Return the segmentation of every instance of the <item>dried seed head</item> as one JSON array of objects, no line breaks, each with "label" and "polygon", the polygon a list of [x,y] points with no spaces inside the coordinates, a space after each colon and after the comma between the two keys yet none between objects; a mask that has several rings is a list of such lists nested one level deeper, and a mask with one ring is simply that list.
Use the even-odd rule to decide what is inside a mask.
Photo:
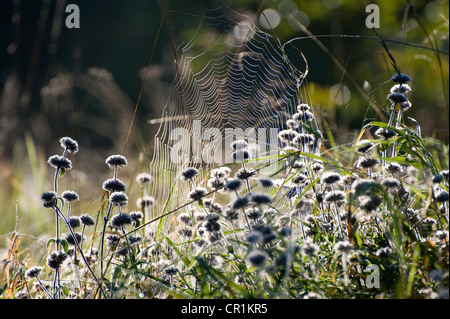
[{"label": "dried seed head", "polygon": [[78,152],[79,148],[78,149],[78,144],[76,141],[69,137],[62,137],[59,141],[61,145],[62,148],[67,150],[67,151],[72,153],[75,154]]},{"label": "dried seed head", "polygon": [[61,168],[65,170],[69,170],[72,169],[72,162],[68,159],[65,157],[57,155],[52,155],[54,156],[49,157],[48,161],[47,161],[49,165],[55,168]]},{"label": "dried seed head", "polygon": [[207,208],[210,212],[214,212],[221,213],[223,210],[222,205],[216,202],[214,202],[210,199],[206,199],[202,201],[205,208]]},{"label": "dried seed head", "polygon": [[117,179],[109,179],[104,182],[102,186],[103,189],[108,192],[125,192],[126,190],[126,185],[120,180],[116,178]]},{"label": "dried seed head", "polygon": [[353,174],[349,175],[346,175],[342,177],[342,183],[347,186],[351,186],[357,179],[358,178],[357,175]]},{"label": "dried seed head", "polygon": [[273,185],[273,181],[269,179],[265,178],[261,178],[258,180],[262,187],[272,187]]},{"label": "dried seed head", "polygon": [[128,196],[123,192],[112,192],[109,199],[111,203],[112,204],[116,206],[121,206],[119,207],[126,206],[128,203]]},{"label": "dried seed head", "polygon": [[235,191],[239,190],[242,185],[242,183],[240,179],[231,179],[233,180],[229,180],[226,184],[225,189],[229,191]]},{"label": "dried seed head", "polygon": [[288,226],[283,226],[285,227],[282,227],[280,231],[280,235],[284,237],[290,237],[292,234],[292,228]]},{"label": "dried seed head", "polygon": [[72,216],[71,218],[70,216],[69,223],[72,228],[76,228],[80,226],[81,225],[81,221],[80,217],[76,216]]},{"label": "dried seed head", "polygon": [[189,226],[183,225],[183,226],[178,228],[177,231],[177,232],[180,236],[188,238],[192,237],[193,233],[193,229]]},{"label": "dried seed head", "polygon": [[247,146],[247,142],[244,140],[237,140],[233,142],[232,141],[231,145],[233,149],[237,151],[240,150],[244,150]]},{"label": "dried seed head", "polygon": [[384,168],[385,171],[391,174],[401,174],[403,171],[403,166],[395,162],[391,162],[391,163],[385,165]]},{"label": "dried seed head", "polygon": [[350,252],[353,248],[352,244],[350,242],[346,241],[339,241],[334,245],[334,249],[336,252],[346,254]]},{"label": "dried seed head", "polygon": [[315,137],[311,134],[304,133],[300,133],[294,138],[293,143],[297,144],[295,145],[303,146],[307,145],[311,146],[313,145],[315,141]]},{"label": "dried seed head", "polygon": [[133,245],[139,243],[142,239],[143,238],[139,235],[129,235],[128,240],[130,245]]},{"label": "dried seed head", "polygon": [[111,223],[112,227],[115,227],[120,228],[125,226],[131,224],[133,220],[128,214],[124,213],[117,213],[119,214],[115,214],[111,219]]},{"label": "dried seed head", "polygon": [[364,210],[369,213],[376,211],[381,204],[382,203],[382,199],[376,196],[365,196],[360,198],[360,208]]},{"label": "dried seed head", "polygon": [[385,187],[389,189],[394,189],[400,186],[400,184],[399,180],[389,177],[385,177],[387,178],[382,179],[380,184]]},{"label": "dried seed head", "polygon": [[188,193],[187,198],[187,199],[191,201],[195,201],[199,200],[207,194],[207,190],[205,188],[201,187],[197,187]]},{"label": "dried seed head", "polygon": [[301,210],[303,212],[310,213],[312,210],[314,206],[315,202],[313,199],[304,198],[300,198],[302,199],[296,204],[296,208],[297,210]]},{"label": "dried seed head", "polygon": [[71,191],[67,190],[69,191],[64,191],[61,195],[66,202],[70,202],[79,200],[79,196],[75,191]]},{"label": "dried seed head", "polygon": [[288,143],[293,141],[295,137],[297,137],[299,133],[291,129],[287,129],[289,130],[283,130],[278,133],[278,137],[280,140],[281,141],[285,143]]},{"label": "dried seed head", "polygon": [[206,220],[202,225],[206,232],[211,233],[209,234],[214,233],[220,231],[221,227],[221,226],[218,222]]},{"label": "dried seed head", "polygon": [[263,239],[263,235],[260,232],[254,231],[247,233],[245,237],[246,241],[251,244],[256,244],[261,243]]},{"label": "dried seed head", "polygon": [[366,153],[375,145],[369,140],[360,140],[356,145],[356,151],[359,153]]},{"label": "dried seed head", "polygon": [[210,177],[213,179],[223,179],[227,177],[229,173],[230,172],[222,168],[218,168],[216,169],[212,169],[210,173]]},{"label": "dried seed head", "polygon": [[298,105],[297,106],[298,113],[299,112],[309,111],[310,110],[310,106],[309,105],[305,103],[302,103]]},{"label": "dried seed head", "polygon": [[263,244],[267,244],[271,242],[276,239],[277,239],[277,236],[273,230],[271,226],[266,225],[262,224],[255,224],[254,226],[253,224],[253,229],[262,233],[263,237]]},{"label": "dried seed head", "polygon": [[449,201],[449,193],[443,189],[435,194],[435,199],[436,201],[442,203],[440,202],[445,202]]},{"label": "dried seed head", "polygon": [[139,208],[143,210],[147,207],[151,207],[155,203],[155,199],[151,196],[146,195],[137,199],[136,204]]},{"label": "dried seed head", "polygon": [[47,261],[47,266],[50,268],[55,270],[59,268],[64,262],[67,258],[69,256],[65,253],[61,251],[54,251],[48,256]]},{"label": "dried seed head", "polygon": [[[77,232],[75,232],[75,239],[74,238],[71,233],[67,233],[63,235],[63,237],[67,242],[70,245],[75,246],[78,242],[78,244],[83,240],[84,242],[84,237],[83,239],[81,233]],[[76,239],[76,242],[75,240]]]},{"label": "dried seed head", "polygon": [[358,168],[367,169],[372,168],[381,163],[380,162],[377,158],[362,156],[357,161],[355,165]]},{"label": "dried seed head", "polygon": [[438,184],[439,184],[444,181],[444,176],[440,174],[437,174],[433,176],[432,181],[433,183]]},{"label": "dried seed head", "polygon": [[261,211],[259,209],[252,207],[245,210],[245,213],[249,219],[254,220],[259,219],[262,215]]},{"label": "dried seed head", "polygon": [[41,272],[42,272],[43,268],[39,266],[33,266],[25,272],[25,275],[29,278],[33,278],[38,277]]},{"label": "dried seed head", "polygon": [[194,217],[197,222],[205,221],[206,219],[207,214],[206,213],[202,211],[199,211],[194,213]]},{"label": "dried seed head", "polygon": [[341,205],[346,203],[346,196],[344,192],[342,191],[329,191],[331,192],[327,192],[324,197],[324,201],[329,204],[333,204],[332,203],[336,204]]},{"label": "dried seed head", "polygon": [[176,267],[172,266],[167,267],[164,271],[165,273],[165,274],[169,276],[173,276],[177,274],[179,271]]},{"label": "dried seed head", "polygon": [[402,94],[397,92],[393,92],[395,93],[390,93],[387,97],[387,99],[391,101],[393,103],[400,104],[405,102],[408,101],[405,95]]},{"label": "dried seed head", "polygon": [[313,162],[315,163],[311,164],[311,168],[316,174],[322,171],[323,171],[324,167],[322,163],[318,162]]},{"label": "dried seed head", "polygon": [[250,198],[251,199],[249,200],[258,205],[270,204],[272,201],[270,197],[264,194],[260,193],[253,193]]},{"label": "dried seed head", "polygon": [[247,261],[251,264],[249,265],[260,268],[264,266],[265,266],[268,256],[265,252],[258,250],[255,249],[250,252],[247,257]]},{"label": "dried seed head", "polygon": [[93,226],[95,223],[94,219],[90,216],[88,214],[84,214],[80,216],[80,220],[83,225],[88,226]]},{"label": "dried seed head", "polygon": [[318,254],[319,250],[319,249],[318,245],[310,241],[306,241],[301,247],[301,253],[309,257],[315,256]]},{"label": "dried seed head", "polygon": [[47,191],[49,192],[44,192],[41,196],[41,198],[43,202],[43,206],[47,208],[53,207],[56,206],[57,202],[57,195],[56,193],[52,191]]},{"label": "dried seed head", "polygon": [[190,167],[188,168],[187,168],[181,172],[181,179],[184,181],[192,180],[196,175],[198,175],[199,172],[196,168]]},{"label": "dried seed head", "polygon": [[407,84],[396,84],[390,89],[390,93],[396,93],[407,94],[411,91],[411,87]]},{"label": "dried seed head", "polygon": [[256,175],[256,171],[252,169],[248,169],[242,168],[238,170],[236,174],[236,178],[241,179],[247,179],[251,177]]},{"label": "dried seed head", "polygon": [[226,185],[226,181],[224,179],[220,178],[211,178],[207,181],[207,185],[210,189],[215,190],[221,189]]},{"label": "dried seed head", "polygon": [[177,220],[183,224],[190,226],[192,224],[191,215],[190,217],[189,213],[180,213],[177,218]]},{"label": "dried seed head", "polygon": [[138,184],[143,185],[151,182],[153,179],[152,175],[148,173],[141,173],[136,176],[136,180]]},{"label": "dried seed head", "polygon": [[341,176],[339,173],[335,172],[324,172],[322,175],[321,180],[323,183],[331,185],[332,184],[339,183],[337,182],[341,181]]},{"label": "dried seed head", "polygon": [[396,134],[396,132],[394,130],[386,128],[379,128],[375,131],[375,135],[385,140],[389,139],[390,138],[395,136]]},{"label": "dried seed head", "polygon": [[134,220],[132,221],[137,221],[143,218],[143,216],[142,212],[138,211],[133,211],[129,213],[130,217]]},{"label": "dried seed head", "polygon": [[295,161],[292,165],[292,169],[296,170],[300,170],[304,168],[305,166],[305,164],[303,162],[299,161]]},{"label": "dried seed head", "polygon": [[407,83],[411,80],[411,77],[409,75],[401,73],[397,73],[392,76],[391,81],[402,84]]},{"label": "dried seed head", "polygon": [[105,161],[106,164],[112,169],[118,167],[123,167],[127,165],[128,165],[127,159],[124,156],[120,155],[110,155]]},{"label": "dried seed head", "polygon": [[239,197],[241,198],[237,198],[232,204],[232,208],[236,210],[244,208],[248,205],[249,201],[247,197]]},{"label": "dried seed head", "polygon": [[393,92],[395,93],[390,93],[387,97],[388,100],[392,103],[399,104],[403,112],[404,111],[405,111],[411,107],[411,104],[404,94],[397,92]]},{"label": "dried seed head", "polygon": [[286,122],[287,127],[291,130],[295,130],[299,128],[299,123],[296,121],[292,119],[288,119]]},{"label": "dried seed head", "polygon": [[229,206],[227,206],[224,211],[224,215],[225,215],[227,219],[231,220],[235,220],[239,219],[239,214],[236,210]]},{"label": "dried seed head", "polygon": [[303,111],[299,111],[299,112],[294,114],[292,118],[297,121],[307,121],[305,122],[312,121],[314,118],[314,114],[311,112],[307,110]]},{"label": "dried seed head", "polygon": [[113,250],[116,248],[120,241],[120,236],[119,236],[115,234],[109,234],[106,238],[106,245],[108,249]]}]

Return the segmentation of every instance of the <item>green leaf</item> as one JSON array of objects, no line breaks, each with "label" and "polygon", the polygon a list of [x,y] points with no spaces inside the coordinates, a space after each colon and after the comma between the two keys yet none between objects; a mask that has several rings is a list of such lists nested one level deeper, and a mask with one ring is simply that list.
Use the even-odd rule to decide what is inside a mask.
[{"label": "green leaf", "polygon": [[63,239],[59,239],[57,240],[56,238],[52,238],[47,241],[46,246],[47,251],[48,251],[50,244],[54,243],[59,244],[61,244],[65,252],[66,253],[67,253],[69,248],[69,244],[68,244],[67,240]]},{"label": "green leaf", "polygon": [[67,253],[69,249],[69,245],[67,241],[68,240],[63,239],[59,239],[60,244],[62,245],[65,252],[66,253]]},{"label": "green leaf", "polygon": [[116,281],[121,280],[122,276],[122,271],[120,267],[116,267],[114,270],[113,276],[112,278],[112,282],[118,282]]},{"label": "green leaf", "polygon": [[186,266],[188,267],[190,263],[189,262],[188,258],[187,258],[184,256],[183,255],[176,246],[169,238],[164,235],[163,235],[164,237],[167,241],[170,246],[176,253]]},{"label": "green leaf", "polygon": [[69,294],[70,292],[68,287],[64,285],[63,285],[59,288],[61,288],[65,296],[69,296]]},{"label": "green leaf", "polygon": [[55,238],[54,238],[52,238],[48,240],[46,245],[46,249],[48,252],[49,248],[49,245],[57,241],[56,240]]}]

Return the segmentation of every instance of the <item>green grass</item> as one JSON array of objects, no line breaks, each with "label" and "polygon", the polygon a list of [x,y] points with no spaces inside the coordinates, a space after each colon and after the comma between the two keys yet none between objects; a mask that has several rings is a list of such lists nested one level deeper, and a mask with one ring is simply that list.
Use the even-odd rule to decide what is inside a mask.
[{"label": "green grass", "polygon": [[[54,189],[55,169],[46,163],[53,150],[58,149],[58,138],[43,150],[30,134],[25,134],[23,140],[15,144],[11,161],[1,166],[5,183],[0,184],[0,232],[2,240],[0,299],[38,298],[119,299],[161,298],[202,299],[206,298],[285,299],[317,298],[352,299],[424,299],[449,298],[448,184],[449,152],[447,142],[422,134],[421,119],[414,119],[411,111],[400,112],[399,104],[366,96],[366,112],[358,132],[342,129],[351,140],[335,135],[337,121],[321,114],[327,111],[318,107],[314,125],[299,123],[298,133],[314,133],[321,127],[323,139],[320,151],[312,152],[307,148],[284,153],[281,145],[278,154],[249,159],[244,166],[255,171],[254,177],[242,178],[239,192],[208,188],[202,199],[188,199],[188,193],[196,187],[206,187],[212,169],[231,168],[220,181],[235,180],[242,163],[199,169],[199,174],[190,181],[180,180],[178,171],[161,163],[153,179],[168,181],[164,184],[138,185],[135,180],[136,175],[152,166],[143,149],[135,148],[127,154],[128,165],[116,170],[107,170],[105,149],[80,149],[87,154],[65,154],[74,164],[73,170],[66,169],[56,180],[59,189],[56,202],[50,207],[42,207],[41,193]],[[82,200],[70,204],[71,216],[90,215],[95,224],[84,229],[82,243],[70,244],[72,234],[83,231],[64,222],[68,214],[68,204],[60,197],[66,189],[77,189]],[[128,203],[122,207],[110,205],[111,194],[101,188],[103,181],[112,175],[126,182]],[[127,216],[136,209],[136,200],[145,196],[155,196],[158,200],[150,207],[137,208],[147,217],[117,227],[110,226],[111,218],[121,212]],[[116,124],[115,112],[108,115],[101,105],[95,115],[111,128],[120,127],[121,134],[129,133],[130,110],[116,101],[115,107],[124,115]],[[60,267],[48,268],[48,259],[55,251],[68,255]],[[385,79],[373,93],[384,98],[388,93],[389,80]],[[275,167],[271,176],[261,176],[266,160],[272,160]],[[378,162],[371,168],[358,167],[363,156]],[[369,140],[373,147],[366,152],[357,151],[360,140]],[[249,203],[232,211],[227,206],[235,204],[237,198],[247,198]],[[324,174],[332,172],[339,176],[339,183],[324,182]],[[375,133],[379,129],[390,129],[394,134],[390,138],[381,138]],[[387,121],[371,117],[371,106],[376,106]],[[436,50],[438,61],[434,65],[445,83],[441,58]],[[36,266],[43,267],[37,279],[25,273]],[[312,100],[321,103],[324,96],[317,85]],[[274,186],[264,187],[257,180],[261,177],[270,179]],[[82,92],[81,105],[89,103],[92,93]],[[252,196],[256,192],[271,200],[260,203]],[[390,54],[387,64],[398,72],[396,62]],[[98,100],[115,90],[98,92]],[[90,128],[106,135],[109,131],[100,127]],[[391,163],[402,170],[392,171],[386,169]],[[74,171],[87,172],[84,178],[78,178]],[[129,134],[130,140],[139,145],[139,138]],[[57,231],[55,220],[56,213],[61,215]],[[293,168],[296,161],[303,162],[303,168]],[[332,203],[332,195],[341,196],[339,201]],[[208,201],[221,205],[216,210]],[[111,149],[119,149],[117,140]],[[163,190],[167,197],[157,197]],[[110,235],[118,241],[113,245]],[[318,162],[322,169],[314,170]],[[106,243],[101,253],[103,239]]]},{"label": "green grass", "polygon": [[[374,145],[367,153],[358,153],[354,147],[333,144],[332,152],[323,147],[319,155],[293,152],[278,157],[279,170],[271,177],[283,180],[283,184],[266,189],[259,186],[256,178],[242,179],[243,185],[239,192],[240,197],[251,196],[250,192],[263,192],[271,199],[270,203],[260,204],[251,201],[245,206],[260,209],[261,216],[252,221],[252,233],[266,239],[255,242],[246,239],[249,231],[240,209],[238,221],[230,221],[224,211],[226,205],[233,202],[233,191],[215,196],[218,191],[211,190],[202,200],[193,200],[170,211],[172,196],[187,196],[178,192],[177,181],[173,183],[167,202],[157,204],[159,214],[154,219],[114,229],[107,227],[107,233],[102,233],[103,219],[108,209],[108,194],[94,200],[82,212],[91,214],[97,222],[93,229],[86,229],[82,252],[91,267],[86,268],[79,250],[74,258],[74,246],[68,247],[65,242],[58,248],[58,241],[39,242],[40,251],[31,250],[25,240],[27,233],[37,237],[41,228],[34,225],[24,225],[20,217],[9,242],[10,250],[2,270],[2,298],[17,298],[26,293],[30,298],[49,297],[32,284],[36,279],[25,277],[24,272],[34,265],[42,265],[43,270],[39,277],[53,298],[302,298],[434,298],[442,295],[448,281],[448,146],[437,140],[422,137],[411,125],[417,122],[405,120],[393,126],[375,120],[365,125],[355,144],[364,136]],[[53,185],[43,181],[43,175],[50,175],[34,147],[31,139],[27,139],[26,147],[30,164],[29,172],[16,171],[16,178],[29,174],[38,187]],[[295,161],[303,158],[309,181],[288,205],[287,187],[301,172],[287,168]],[[91,261],[91,250],[99,248],[100,237],[116,233],[121,241],[112,251],[105,250],[103,278],[99,271],[99,260]],[[208,230],[206,223],[195,220],[195,210],[213,214],[203,200],[213,198],[222,205],[217,222],[209,222],[216,231],[204,231],[202,236],[197,232],[200,226]],[[54,271],[45,266],[47,255],[55,249],[62,249],[71,254],[60,269],[59,287]],[[341,179],[353,175],[356,180],[353,184],[328,185],[322,181],[323,172],[337,172]],[[371,170],[354,166],[360,156],[375,158],[381,163]],[[336,205],[324,199],[329,192],[342,191],[346,201]],[[390,128],[397,134],[387,139],[372,138],[377,128]],[[54,216],[44,221],[51,224],[55,214],[50,208],[32,207],[37,214]],[[390,163],[396,163],[403,168],[403,172],[389,172],[380,168]],[[389,191],[381,182],[388,176],[399,184]],[[370,178],[374,181],[361,189],[353,189],[356,181]],[[192,218],[184,225],[174,217],[183,212]],[[312,165],[319,160],[325,168],[322,172],[313,172]],[[313,205],[307,209],[299,206],[305,198],[313,199]],[[134,196],[148,195],[145,187],[128,193]],[[206,171],[193,179],[197,187],[206,181],[200,177],[210,172]],[[371,211],[367,210],[367,198],[378,198]],[[246,162],[246,166],[259,171],[257,159]],[[335,250],[341,241],[350,245],[348,251]],[[308,254],[304,249],[310,243],[316,246],[317,252]],[[60,211],[65,214],[67,206],[62,200],[57,202]],[[447,200],[441,201],[436,197],[439,192],[447,192]],[[131,236],[142,236],[136,244],[130,244]],[[189,236],[179,235],[182,228],[190,230]],[[242,165],[238,163],[230,166],[234,172]],[[130,168],[119,168],[118,177]],[[144,231],[146,225],[153,228],[150,234]],[[260,259],[252,260],[251,255],[256,252]],[[62,227],[61,233],[69,230],[67,225]],[[369,282],[380,283],[372,288]],[[19,182],[16,194],[21,194]],[[22,209],[17,204],[19,217]],[[60,176],[58,183],[67,177]],[[439,177],[439,183],[431,181]]]}]

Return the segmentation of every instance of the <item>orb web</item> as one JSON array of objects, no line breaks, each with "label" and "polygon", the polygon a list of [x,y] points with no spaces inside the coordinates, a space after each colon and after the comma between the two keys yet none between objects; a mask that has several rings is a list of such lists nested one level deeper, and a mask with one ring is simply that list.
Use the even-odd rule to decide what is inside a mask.
[{"label": "orb web", "polygon": [[[270,151],[275,143],[278,151],[280,147],[276,133],[286,128],[286,120],[291,118],[301,103],[310,104],[306,82],[307,64],[303,55],[298,51],[288,57],[280,39],[259,29],[249,17],[229,9],[226,14],[217,10],[206,10],[200,22],[197,32],[189,42],[179,48],[175,59],[176,73],[167,102],[163,109],[158,130],[155,136],[150,171],[155,177],[152,191],[158,202],[166,205],[165,209],[172,209],[186,202],[186,197],[182,195],[188,192],[190,185],[179,181],[179,174],[182,169],[191,166],[204,169],[198,178],[204,186],[209,168],[228,164],[224,159],[229,153],[224,136],[227,130],[234,130],[234,139],[246,139],[250,136],[238,136],[243,132],[266,132],[263,138],[259,137],[257,156],[273,155]],[[202,38],[200,31],[203,27],[221,31],[207,50],[199,52],[196,45]],[[208,147],[217,151],[222,150],[222,161],[206,161],[203,153]],[[186,146],[189,151],[182,160],[174,161],[176,143]],[[220,141],[214,144],[203,136],[209,130],[220,135]],[[305,70],[301,70],[291,62],[295,59],[305,66]],[[305,127],[310,127],[312,123],[305,123]],[[189,132],[179,136],[177,132]]]}]

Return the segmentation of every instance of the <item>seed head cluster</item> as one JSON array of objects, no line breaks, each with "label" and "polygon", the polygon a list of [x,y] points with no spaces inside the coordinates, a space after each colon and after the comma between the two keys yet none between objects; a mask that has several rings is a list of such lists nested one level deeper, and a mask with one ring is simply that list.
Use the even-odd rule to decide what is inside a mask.
[{"label": "seed head cluster", "polygon": [[[313,108],[307,103],[292,105],[276,138],[279,149],[275,173],[267,174],[255,154],[252,142],[239,138],[230,144],[233,163],[222,167],[200,166],[183,168],[167,175],[178,177],[168,185],[161,186],[159,172],[141,172],[133,179],[138,185],[128,187],[118,176],[129,163],[123,155],[111,155],[104,162],[115,172],[101,184],[105,199],[96,219],[85,213],[77,217],[72,203],[81,199],[75,191],[68,190],[58,194],[57,183],[62,174],[56,174],[54,190],[42,193],[41,198],[44,207],[49,208],[68,231],[61,235],[58,223],[55,238],[48,242],[54,244],[55,250],[48,253],[47,266],[55,271],[50,296],[57,296],[62,286],[58,281],[61,274],[82,275],[84,288],[77,291],[88,296],[117,296],[130,284],[144,296],[200,296],[218,285],[218,278],[227,280],[227,292],[235,297],[247,292],[250,297],[254,291],[267,298],[265,289],[286,290],[288,294],[294,294],[294,286],[301,286],[303,298],[322,298],[336,285],[345,285],[335,296],[346,296],[353,290],[368,294],[360,284],[366,276],[364,268],[372,263],[383,265],[383,273],[398,278],[401,261],[414,259],[416,267],[422,259],[425,245],[431,267],[441,270],[448,260],[448,170],[433,165],[431,172],[415,168],[432,161],[429,154],[410,144],[414,141],[404,137],[407,132],[403,116],[413,106],[409,100],[412,89],[407,83],[411,80],[408,75],[397,73],[391,79],[394,84],[387,95],[387,106],[391,118],[385,125],[376,122],[366,126],[367,134],[359,134],[357,143],[351,143],[334,153],[326,149]],[[64,154],[51,156],[47,163],[61,173],[72,168],[72,161],[67,157],[78,153],[78,142],[68,137],[59,139]],[[43,267],[32,267],[25,272],[27,278],[39,281]],[[151,194],[152,189],[167,193],[168,201],[160,203],[160,195]],[[156,282],[132,285],[131,276]],[[416,273],[420,280],[417,286],[426,281],[431,271]],[[400,259],[397,254],[402,248],[408,250]],[[316,292],[306,291],[315,287],[327,287]]]}]

